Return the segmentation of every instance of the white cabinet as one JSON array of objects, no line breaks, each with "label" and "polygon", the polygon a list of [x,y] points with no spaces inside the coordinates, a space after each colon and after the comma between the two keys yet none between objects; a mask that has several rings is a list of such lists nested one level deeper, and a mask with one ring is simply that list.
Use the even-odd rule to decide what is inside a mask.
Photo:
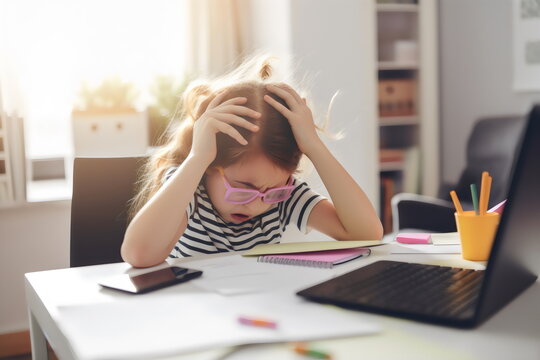
[{"label": "white cabinet", "polygon": [[378,95],[379,123],[379,159],[381,199],[380,213],[386,233],[392,230],[390,203],[391,197],[398,192],[409,192],[436,195],[439,179],[438,160],[439,162],[437,59],[437,2],[432,0],[393,0],[379,0],[376,4],[377,21]]},{"label": "white cabinet", "polygon": [[149,143],[148,124],[148,117],[146,112],[126,111],[75,111],[72,115],[72,123],[74,147],[74,156],[132,156],[145,154],[148,150]]}]

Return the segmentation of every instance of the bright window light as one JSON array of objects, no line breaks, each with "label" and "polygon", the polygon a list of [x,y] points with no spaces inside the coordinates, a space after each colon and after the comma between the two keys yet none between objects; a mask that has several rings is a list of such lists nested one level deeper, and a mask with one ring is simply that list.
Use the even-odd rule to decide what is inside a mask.
[{"label": "bright window light", "polygon": [[62,157],[72,155],[70,115],[83,81],[96,85],[106,78],[116,76],[135,85],[141,94],[138,106],[145,107],[149,86],[157,75],[168,75],[180,80],[184,74],[186,47],[186,0],[144,0],[140,1],[116,0],[96,0],[80,1],[68,0],[31,1],[7,0],[1,8],[0,20],[2,31],[8,31],[4,45],[3,56],[10,56],[9,64],[16,72],[15,80],[22,96],[25,120],[26,150],[28,158]]}]

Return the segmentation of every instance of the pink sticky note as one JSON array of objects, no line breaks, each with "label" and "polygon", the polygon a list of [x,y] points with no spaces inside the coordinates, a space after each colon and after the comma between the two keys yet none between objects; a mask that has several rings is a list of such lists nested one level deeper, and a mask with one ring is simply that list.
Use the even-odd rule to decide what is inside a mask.
[{"label": "pink sticky note", "polygon": [[429,233],[399,233],[396,237],[396,241],[400,243],[409,244],[427,244],[431,243],[431,234]]}]

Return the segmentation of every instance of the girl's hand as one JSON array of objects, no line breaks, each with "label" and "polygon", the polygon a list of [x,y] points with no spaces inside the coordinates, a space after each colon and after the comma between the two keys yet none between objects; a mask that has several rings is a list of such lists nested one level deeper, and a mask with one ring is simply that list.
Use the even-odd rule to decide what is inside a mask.
[{"label": "girl's hand", "polygon": [[264,100],[287,118],[292,129],[296,141],[301,151],[305,154],[309,156],[310,149],[320,144],[320,139],[317,133],[311,110],[307,105],[306,99],[301,97],[296,91],[286,84],[280,84],[274,85],[268,84],[267,90],[281,98],[286,102],[288,108],[277,101],[269,95],[265,95]]},{"label": "girl's hand", "polygon": [[217,153],[216,134],[219,132],[225,133],[243,145],[249,143],[232,125],[240,126],[252,131],[256,131],[260,128],[240,116],[248,116],[254,118],[260,117],[260,113],[242,105],[248,100],[244,97],[236,97],[222,102],[228,91],[224,91],[217,94],[214,99],[210,102],[205,112],[195,122],[193,128],[193,141],[191,154],[204,158],[210,163],[215,159]]}]

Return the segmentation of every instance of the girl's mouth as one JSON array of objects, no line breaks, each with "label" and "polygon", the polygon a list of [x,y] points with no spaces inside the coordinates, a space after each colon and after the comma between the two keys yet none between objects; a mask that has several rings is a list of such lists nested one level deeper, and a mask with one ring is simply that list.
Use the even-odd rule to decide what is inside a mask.
[{"label": "girl's mouth", "polygon": [[247,220],[251,217],[250,216],[245,214],[239,213],[234,213],[230,215],[234,222],[242,222]]}]

